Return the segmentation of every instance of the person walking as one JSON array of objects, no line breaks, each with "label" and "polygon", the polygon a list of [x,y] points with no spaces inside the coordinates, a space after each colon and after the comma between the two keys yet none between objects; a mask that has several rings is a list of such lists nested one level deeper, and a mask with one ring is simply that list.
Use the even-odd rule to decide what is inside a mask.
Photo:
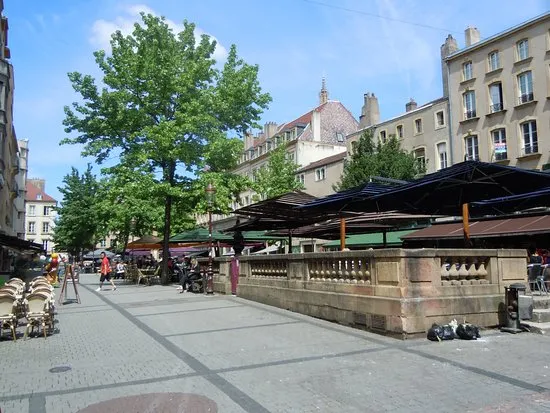
[{"label": "person walking", "polygon": [[114,292],[117,288],[112,279],[111,278],[110,274],[112,270],[110,265],[109,260],[106,255],[105,252],[101,252],[100,257],[101,255],[101,267],[100,284],[96,291],[101,291],[102,289],[103,284],[105,280],[111,283],[111,284],[113,288],[112,289]]}]

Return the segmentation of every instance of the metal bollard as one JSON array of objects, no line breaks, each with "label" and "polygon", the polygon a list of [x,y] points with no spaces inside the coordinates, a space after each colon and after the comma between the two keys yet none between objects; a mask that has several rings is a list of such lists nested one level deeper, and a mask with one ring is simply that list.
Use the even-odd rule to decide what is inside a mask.
[{"label": "metal bollard", "polygon": [[522,284],[516,283],[518,284],[512,284],[505,288],[505,313],[506,317],[505,324],[501,329],[501,331],[515,334],[523,331],[520,327],[521,318],[520,320],[519,298],[520,292],[526,292],[526,286]]}]

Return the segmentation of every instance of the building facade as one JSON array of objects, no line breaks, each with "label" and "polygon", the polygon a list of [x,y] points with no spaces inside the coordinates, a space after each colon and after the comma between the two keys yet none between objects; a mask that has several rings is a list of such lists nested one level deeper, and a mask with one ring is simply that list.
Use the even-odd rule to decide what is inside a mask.
[{"label": "building facade", "polygon": [[346,157],[346,152],[339,153],[322,159],[300,168],[297,172],[298,180],[308,189],[304,192],[317,197],[323,197],[331,194],[335,192],[333,188],[340,182],[344,169],[344,161]]},{"label": "building facade", "polygon": [[377,96],[368,92],[364,97],[364,102],[358,130],[346,137],[348,153],[352,153],[356,141],[367,131],[372,131],[374,139],[384,142],[393,135],[398,139],[403,149],[414,154],[418,161],[426,166],[426,173],[430,173],[449,166],[448,150],[449,146],[448,98],[442,97],[419,107],[413,99],[406,103],[404,113],[388,120],[380,121]]},{"label": "building facade", "polygon": [[[550,142],[548,138],[550,130],[550,12],[549,12],[483,40],[477,28],[467,28],[465,35],[465,47],[450,53],[444,60],[448,80],[453,138],[451,150],[454,163],[469,159],[502,163],[523,168],[544,170],[550,168]],[[449,35],[443,47],[457,43]]]},{"label": "building facade", "polygon": [[14,216],[15,222],[14,229],[18,238],[25,239],[26,202],[26,185],[28,169],[28,140],[18,140],[18,145],[19,171],[16,177],[17,185],[19,189],[19,196],[15,199],[14,206]]},{"label": "building facade", "polygon": [[8,46],[8,20],[3,14],[3,1],[0,1],[0,233],[12,236],[17,236],[17,209],[15,205],[16,199],[23,195],[24,191],[18,184],[19,165],[18,146],[13,123],[13,95],[14,89],[13,68],[9,61],[10,53]]},{"label": "building facade", "polygon": [[26,226],[25,239],[41,245],[48,254],[55,250],[55,245],[53,241],[53,232],[54,234],[57,201],[45,192],[45,180],[41,179],[28,179],[26,186]]}]

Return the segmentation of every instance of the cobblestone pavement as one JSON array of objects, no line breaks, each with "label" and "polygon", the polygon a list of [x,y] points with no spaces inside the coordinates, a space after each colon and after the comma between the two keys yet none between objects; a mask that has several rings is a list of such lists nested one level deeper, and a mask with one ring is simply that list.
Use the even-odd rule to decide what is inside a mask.
[{"label": "cobblestone pavement", "polygon": [[548,337],[526,333],[512,335],[491,331],[484,331],[480,340],[433,343],[424,339],[400,341],[341,326],[230,296],[180,294],[171,286],[137,286],[120,283],[117,291],[95,292],[97,277],[83,274],[79,290],[82,302],[58,307],[59,332],[46,339],[35,337],[13,343],[4,336],[0,342],[0,408],[2,413],[139,412],[407,412],[441,411],[450,412],[550,412],[550,342]]}]

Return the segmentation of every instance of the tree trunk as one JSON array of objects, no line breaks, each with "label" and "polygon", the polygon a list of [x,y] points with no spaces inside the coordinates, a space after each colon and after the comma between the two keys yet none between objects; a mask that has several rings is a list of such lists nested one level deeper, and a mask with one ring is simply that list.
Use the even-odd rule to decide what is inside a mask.
[{"label": "tree trunk", "polygon": [[[168,272],[168,259],[170,258],[169,249],[169,244],[171,220],[172,196],[168,194],[165,199],[165,206],[164,229],[163,243],[162,266],[161,284],[165,285],[168,284],[170,280],[170,276]],[[169,162],[163,172],[164,177],[164,181],[169,183],[171,188],[174,184],[175,166],[175,162]]]}]

